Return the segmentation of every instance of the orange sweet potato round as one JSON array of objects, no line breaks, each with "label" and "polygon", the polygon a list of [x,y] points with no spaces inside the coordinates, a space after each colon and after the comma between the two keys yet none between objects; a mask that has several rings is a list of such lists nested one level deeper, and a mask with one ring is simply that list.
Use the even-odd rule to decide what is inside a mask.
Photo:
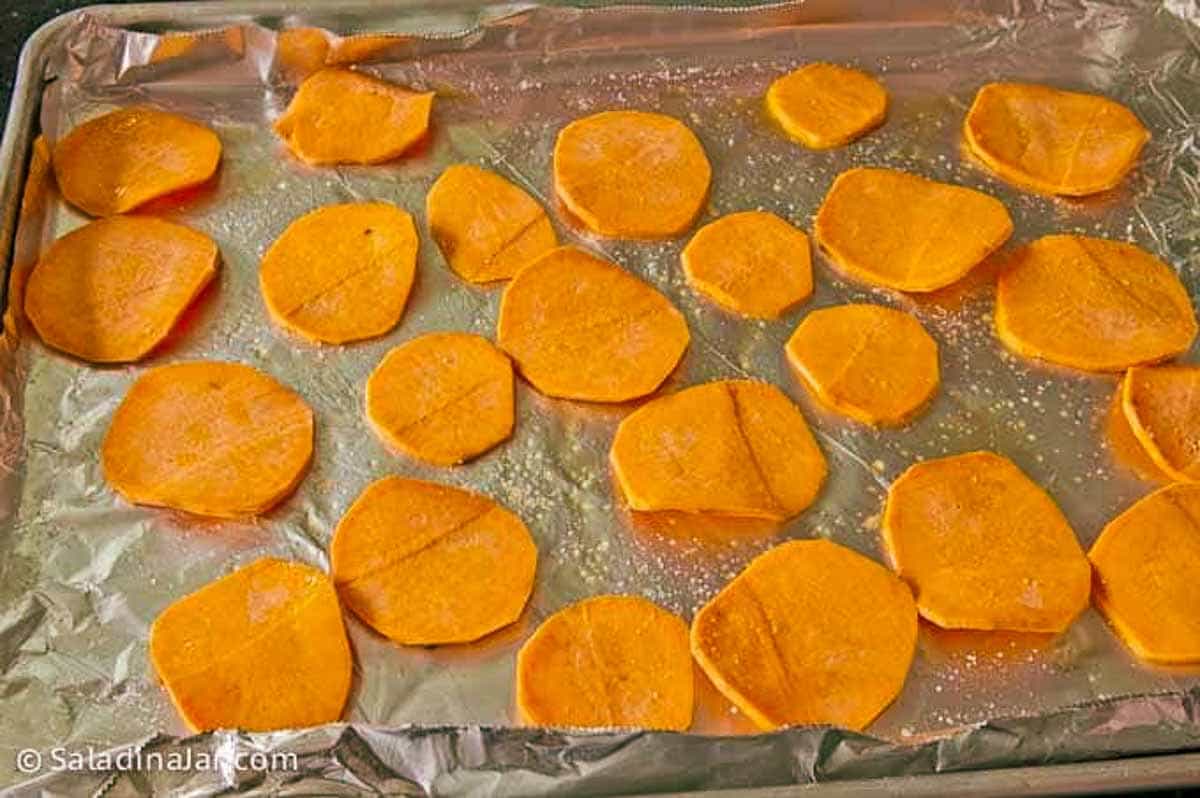
[{"label": "orange sweet potato round", "polygon": [[150,631],[149,651],[153,667],[189,728],[195,732],[229,729],[259,732],[298,728],[338,721],[351,685],[352,658],[336,593],[325,573],[300,563],[264,557],[169,605],[155,620]]},{"label": "orange sweet potato round", "polygon": [[208,361],[194,361],[161,366],[144,372],[129,390],[114,415],[101,448],[101,463],[106,481],[129,502],[171,508],[214,517],[240,517],[263,513],[291,493],[300,481],[311,458],[313,446],[313,413],[298,395],[269,376],[243,364]]},{"label": "orange sweet potato round", "polygon": [[25,313],[47,345],[94,363],[132,362],[146,357],[170,332],[180,317],[217,273],[218,247],[209,237],[184,226],[150,217],[116,216],[91,222],[54,242],[41,258],[29,278],[25,293]]},{"label": "orange sweet potato round", "polygon": [[203,183],[213,176],[220,162],[221,142],[212,130],[184,117],[145,106],[136,106],[114,111],[84,123],[73,129],[54,146],[52,160],[58,187],[67,201],[94,216],[106,216],[129,211],[153,199]]},{"label": "orange sweet potato round", "polygon": [[827,63],[810,63],[783,76],[772,83],[766,95],[766,105],[769,113],[793,139],[812,149],[824,149],[844,145],[860,137],[883,122],[887,114],[888,98],[886,90],[874,77],[862,71]]}]

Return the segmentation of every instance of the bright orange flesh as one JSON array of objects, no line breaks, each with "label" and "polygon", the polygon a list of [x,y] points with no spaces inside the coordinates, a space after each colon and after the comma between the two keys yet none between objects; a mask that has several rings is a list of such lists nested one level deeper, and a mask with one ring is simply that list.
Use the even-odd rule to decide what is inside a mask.
[{"label": "bright orange flesh", "polygon": [[1181,482],[1200,482],[1200,368],[1193,366],[1162,366],[1151,368],[1130,368],[1121,386],[1121,404],[1124,415],[1133,433],[1155,465],[1173,480]]},{"label": "bright orange flesh", "polygon": [[799,513],[814,501],[827,473],[826,461],[797,406],[775,386],[751,380],[727,380],[700,385],[648,402],[620,422],[609,456],[624,494],[632,509],[648,511],[674,510],[718,513],[783,520]]},{"label": "bright orange flesh", "polygon": [[306,78],[285,112],[275,123],[275,129],[296,156],[311,165],[356,164],[373,164],[394,160],[426,136],[434,97],[433,92],[419,93],[352,70],[341,68],[324,68]]},{"label": "bright orange flesh", "polygon": [[633,728],[684,731],[691,725],[694,699],[694,680],[686,624],[678,617],[641,598],[629,596],[597,596],[572,605],[547,618],[518,652],[516,681],[517,705],[523,720],[531,726]]},{"label": "bright orange flesh", "polygon": [[94,216],[108,216],[129,211],[153,199],[204,183],[214,175],[221,157],[221,142],[212,130],[187,118],[145,106],[136,106],[114,111],[79,125],[54,145],[52,161],[59,189],[67,201]]},{"label": "bright orange flesh", "polygon": [[457,164],[446,168],[430,190],[426,202],[426,215],[430,230],[451,268],[461,277],[471,282],[480,283],[509,279],[521,268],[557,246],[557,236],[544,209],[522,189],[494,173],[468,164]]},{"label": "bright orange flesh", "polygon": [[834,411],[866,424],[895,426],[903,424],[924,407],[935,394],[940,382],[937,344],[916,319],[904,312],[876,305],[854,304],[817,310],[807,315],[787,343],[786,349],[789,361],[815,396]]},{"label": "bright orange flesh", "polygon": [[227,362],[197,361],[167,365],[148,370],[133,384],[115,413],[100,450],[105,480],[120,494],[132,503],[166,507],[208,516],[239,517],[264,513],[296,488],[311,458],[313,446],[313,413],[301,397],[272,378],[248,366]]},{"label": "bright orange flesh", "polygon": [[260,285],[267,308],[274,320],[295,333],[316,341],[337,344],[381,336],[397,325],[404,311],[415,274],[419,241],[411,215],[383,201],[324,206],[293,221],[264,255],[260,271]]},{"label": "bright orange flesh", "polygon": [[883,520],[884,537],[891,559],[901,577],[913,586],[921,616],[944,628],[1052,632],[1061,632],[1087,607],[1091,570],[1069,524],[1053,500],[1008,459],[990,452],[976,452],[914,464],[892,484]]},{"label": "bright orange flesh", "polygon": [[1172,664],[1200,664],[1200,543],[1200,485],[1171,485],[1154,492],[1133,505],[1107,525],[1088,554],[1096,574],[1094,593],[1096,603],[1125,642],[1139,658],[1152,662]]},{"label": "bright orange flesh", "polygon": [[854,168],[838,176],[819,209],[814,228],[815,236],[840,271],[864,283],[910,292],[931,292],[956,282],[1009,239],[1014,225],[1003,203],[985,194],[964,187],[941,183],[901,171],[875,168]]},{"label": "bright orange flesh", "polygon": [[671,237],[684,232],[698,215],[707,197],[712,170],[699,140],[685,124],[669,116],[636,111],[607,111],[573,121],[559,132],[554,152],[553,174],[556,193],[567,208],[590,230],[602,236],[639,239]]},{"label": "bright orange flesh", "polygon": [[1072,196],[1093,194],[1116,186],[1132,168],[1151,134],[1132,112],[1120,104],[1101,96],[1059,90],[1036,84],[992,83],[980,88],[964,122],[964,137],[970,150],[1006,181],[1044,193]]},{"label": "bright orange flesh", "polygon": [[369,377],[366,390],[366,413],[374,429],[386,442],[413,457],[437,465],[450,466],[479,455],[511,436],[514,420],[513,370],[509,358],[484,338],[464,333],[434,333],[409,341],[388,353]]},{"label": "bright orange flesh", "polygon": [[681,313],[656,289],[614,264],[574,248],[564,247],[552,251],[520,271],[507,286],[500,307],[497,344],[512,356],[522,376],[539,391],[550,396],[598,402],[621,402],[645,396],[658,388],[679,362],[690,340],[687,325]]},{"label": "bright orange flesh", "polygon": [[226,728],[255,732],[308,727],[339,720],[352,682],[352,659],[336,594],[326,574],[306,565],[264,557],[169,605],[155,620],[150,631],[150,657],[155,670],[190,729],[196,733]]},{"label": "bright orange flesh", "polygon": [[772,83],[766,95],[766,105],[769,113],[793,139],[812,149],[822,149],[840,146],[851,142],[881,124],[887,115],[888,93],[877,80],[865,72],[828,63],[812,63],[790,72]]},{"label": "bright orange flesh", "polygon": [[407,645],[433,645],[474,641],[518,619],[532,590],[538,549],[521,519],[487,497],[445,485],[397,477],[386,477],[368,485],[339,522],[330,547],[332,577],[345,604],[368,625],[394,641]]},{"label": "bright orange flesh", "polygon": [[774,214],[757,211],[730,214],[701,228],[682,251],[682,261],[685,273],[693,287],[727,309],[748,316],[772,319],[808,298],[813,289],[809,242],[805,234]]},{"label": "bright orange flesh", "polygon": [[691,627],[691,648],[696,659],[717,688],[761,729],[769,730],[788,725],[829,724],[857,730],[865,728],[901,692],[914,655],[917,633],[917,612],[909,588],[885,568],[851,550],[823,539],[786,542],[761,555],[696,614]]},{"label": "bright orange flesh", "polygon": [[327,33],[319,28],[301,27],[279,31],[276,40],[276,61],[286,76],[292,79],[303,79],[323,68],[330,49],[330,43]]},{"label": "bright orange flesh", "polygon": [[1189,348],[1197,333],[1197,323],[1188,292],[1172,268],[1132,244],[1073,235],[1047,235],[1017,250],[998,279],[995,319],[996,334],[1006,346],[1021,355],[1088,371],[1117,371],[1174,357]]},{"label": "bright orange flesh", "polygon": [[185,310],[216,275],[219,252],[210,238],[189,228],[150,217],[116,216],[92,222],[55,241],[42,257],[26,283],[25,313],[46,344],[60,350],[95,363],[133,362],[144,358],[167,336]]}]

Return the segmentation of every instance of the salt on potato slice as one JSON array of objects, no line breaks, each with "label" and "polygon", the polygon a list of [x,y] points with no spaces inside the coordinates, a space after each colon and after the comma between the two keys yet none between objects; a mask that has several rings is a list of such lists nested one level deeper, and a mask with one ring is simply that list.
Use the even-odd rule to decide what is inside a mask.
[{"label": "salt on potato slice", "polygon": [[212,239],[190,228],[156,218],[141,216],[114,216],[92,222],[56,240],[42,256],[25,284],[24,311],[45,344],[93,363],[126,363],[143,359],[166,338],[186,310],[216,275],[219,253]]},{"label": "salt on potato slice", "polygon": [[651,394],[666,380],[685,352],[690,337],[684,316],[655,288],[612,263],[569,246],[553,250],[521,270],[506,287],[500,306],[497,337],[498,345],[512,357],[521,375],[542,393],[553,397],[600,402],[623,402]]},{"label": "salt on potato slice", "polygon": [[909,587],[884,567],[847,548],[823,539],[785,542],[759,556],[694,616],[690,636],[693,654],[714,685],[762,730],[800,724],[829,724],[856,730],[864,729],[901,692],[914,655],[917,635],[917,613]]},{"label": "salt on potato slice", "polygon": [[1073,530],[1052,498],[1008,459],[991,452],[980,451],[916,463],[903,473],[890,487],[883,519],[883,533],[886,546],[899,575],[913,586],[921,616],[944,628],[1044,632],[1062,632],[1088,606],[1091,571]]},{"label": "salt on potato slice", "polygon": [[415,276],[419,239],[410,214],[385,202],[363,202],[323,206],[294,220],[264,254],[260,269],[260,288],[270,316],[285,328],[314,341],[337,344],[377,337],[394,329],[403,314]]},{"label": "salt on potato slice", "polygon": [[1014,227],[1004,204],[986,194],[962,187],[938,182],[897,170],[874,168],[855,168],[838,175],[818,211],[814,227],[815,236],[839,270],[852,278],[873,285],[909,292],[931,292],[956,282],[1008,240]]},{"label": "salt on potato slice", "polygon": [[1200,482],[1200,367],[1181,366],[1135,367],[1127,371],[1120,388],[1122,411],[1134,435],[1157,468],[1174,480],[1180,482]]},{"label": "salt on potato slice", "polygon": [[328,67],[309,75],[302,83],[285,112],[275,123],[275,129],[295,155],[310,165],[377,164],[398,158],[426,136],[434,97],[434,92],[417,92],[346,68]]},{"label": "salt on potato slice", "polygon": [[860,70],[819,62],[805,65],[775,80],[766,93],[767,110],[791,138],[812,149],[826,149],[850,143],[881,124],[887,115],[888,92],[874,77]]},{"label": "salt on potato slice", "polygon": [[623,493],[632,509],[644,511],[680,510],[784,520],[802,512],[814,501],[827,474],[826,461],[797,406],[774,385],[751,380],[725,380],[695,386],[647,403],[620,422],[609,456]]},{"label": "salt on potato slice", "polygon": [[227,728],[258,732],[308,727],[338,721],[346,701],[352,677],[352,658],[336,593],[325,574],[309,565],[263,557],[169,605],[155,620],[150,629],[149,650],[152,665],[189,728],[195,733]]},{"label": "salt on potato slice", "polygon": [[1076,235],[1048,235],[1015,250],[998,279],[994,324],[997,336],[1007,347],[1024,356],[1088,371],[1118,371],[1171,358],[1189,349],[1197,333],[1197,322],[1188,292],[1172,268],[1133,244]]},{"label": "salt on potato slice", "polygon": [[435,465],[450,466],[478,456],[510,437],[514,422],[513,368],[508,357],[482,337],[465,333],[428,333],[391,350],[369,376],[366,391],[366,414],[376,432],[388,443],[415,458]]},{"label": "salt on potato slice", "polygon": [[937,391],[940,380],[937,344],[914,317],[901,311],[873,304],[852,304],[821,309],[808,314],[785,345],[788,359],[810,391],[824,404],[839,414],[870,425],[897,426],[906,423],[928,403]]},{"label": "salt on potato slice", "polygon": [[685,274],[692,286],[726,309],[748,316],[773,319],[810,296],[813,289],[810,249],[807,235],[773,213],[758,211],[748,211],[727,215],[701,228],[682,251],[681,258]]},{"label": "salt on potato slice", "polygon": [[143,373],[129,390],[118,407],[101,446],[101,463],[106,481],[130,503],[165,507],[213,517],[241,517],[262,514],[292,492],[303,476],[313,452],[313,413],[301,397],[269,376],[238,362],[192,361],[156,367]]},{"label": "salt on potato slice", "polygon": [[471,642],[518,620],[532,590],[538,551],[526,526],[518,517],[486,496],[447,485],[393,476],[375,481],[360,494],[339,522],[330,546],[332,578],[343,601],[366,624],[397,643],[408,645],[435,645]]},{"label": "salt on potato slice", "polygon": [[1088,555],[1096,574],[1094,593],[1096,604],[1128,646],[1142,660],[1167,664],[1190,664],[1200,662],[1200,528],[1200,485],[1169,485],[1141,499],[1110,522],[1093,545]]},{"label": "salt on potato slice", "polygon": [[692,723],[694,695],[693,665],[689,654],[687,625],[680,618],[640,597],[607,595],[588,598],[559,611],[545,620],[518,652],[515,699],[523,721],[534,726],[624,728],[685,731]]},{"label": "salt on potato slice", "polygon": [[110,112],[77,126],[53,146],[52,162],[58,187],[66,200],[93,216],[108,216],[133,210],[151,200],[204,183],[214,175],[220,162],[222,148],[220,140],[211,129],[185,117],[140,105]]},{"label": "salt on potato slice", "polygon": [[661,114],[626,110],[602,112],[573,121],[559,132],[554,150],[553,176],[556,193],[568,210],[593,232],[601,236],[638,239],[673,237],[685,231],[693,222],[707,199],[712,170],[703,148],[694,133],[679,120]]},{"label": "salt on potato slice", "polygon": [[1000,82],[981,86],[964,121],[964,137],[969,149],[1002,178],[1017,185],[1045,193],[1070,196],[1084,196],[1116,187],[1132,168],[1151,133],[1126,106],[1101,96],[1060,90],[1045,85]]},{"label": "salt on potato slice", "polygon": [[475,284],[509,279],[521,268],[557,246],[557,236],[545,211],[540,204],[519,187],[493,172],[468,164],[455,164],[444,170],[427,194],[426,215],[431,233],[451,268],[462,278]]}]

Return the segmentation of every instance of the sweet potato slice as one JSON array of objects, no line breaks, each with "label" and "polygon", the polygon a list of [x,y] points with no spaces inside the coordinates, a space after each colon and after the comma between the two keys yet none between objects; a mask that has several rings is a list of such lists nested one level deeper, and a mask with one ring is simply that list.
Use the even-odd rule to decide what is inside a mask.
[{"label": "sweet potato slice", "polygon": [[885,120],[888,104],[887,90],[872,76],[859,70],[826,63],[810,63],[781,77],[771,84],[766,95],[766,107],[771,115],[793,139],[812,149],[825,149],[847,144],[880,125]]},{"label": "sweet potato slice", "polygon": [[768,730],[787,725],[830,724],[857,730],[864,728],[896,698],[903,686],[916,648],[917,613],[909,588],[886,568],[847,548],[822,539],[786,542],[759,556],[694,616],[690,635],[692,654],[716,687],[760,728]]},{"label": "sweet potato slice", "polygon": [[371,374],[366,387],[366,413],[373,427],[384,441],[413,457],[436,465],[453,466],[488,450],[511,436],[514,420],[513,370],[509,358],[483,337],[462,333],[433,333],[414,339],[390,351]]},{"label": "sweet potato slice", "polygon": [[307,727],[339,720],[351,685],[352,660],[336,592],[324,573],[308,565],[264,557],[169,605],[155,620],[150,630],[149,653],[154,668],[188,727],[196,733],[227,728],[255,732]]},{"label": "sweet potato slice", "polygon": [[621,402],[644,396],[657,389],[676,366],[690,341],[687,323],[681,313],[656,289],[612,263],[568,246],[553,250],[520,271],[508,285],[501,301],[498,325],[498,345],[513,357],[520,372],[537,390],[549,396],[599,402]]},{"label": "sweet potato slice", "polygon": [[148,355],[169,333],[183,313],[217,273],[218,249],[210,238],[187,227],[150,217],[118,216],[93,221],[54,242],[39,261],[26,284],[25,313],[45,344],[88,361],[99,363],[134,362]]},{"label": "sweet potato slice", "polygon": [[546,619],[520,650],[517,661],[516,688],[518,710],[526,723],[537,726],[631,728],[684,731],[692,724],[694,680],[686,625],[680,618],[640,597],[607,595],[590,598],[571,605]]},{"label": "sweet potato slice", "polygon": [[330,547],[332,577],[345,604],[368,625],[400,645],[433,645],[474,641],[517,620],[531,594],[538,552],[526,526],[513,514],[489,498],[446,485],[396,477],[386,477],[368,485],[339,522]]},{"label": "sweet potato slice", "polygon": [[636,111],[607,111],[576,120],[560,130],[554,152],[553,170],[555,191],[565,206],[592,232],[607,237],[641,239],[672,237],[688,229],[706,201],[712,170],[701,144],[692,131],[680,121],[661,114]]},{"label": "sweet potato slice", "polygon": [[813,502],[827,474],[826,461],[799,410],[784,393],[772,385],[750,380],[724,380],[696,386],[649,402],[622,420],[615,435],[609,459],[631,508],[646,511],[673,510],[716,513],[783,520],[798,514]]},{"label": "sweet potato slice", "polygon": [[970,150],[1002,178],[1019,186],[1054,195],[1081,196],[1106,190],[1118,185],[1133,166],[1151,134],[1128,108],[1103,96],[1065,91],[1037,84],[993,83],[981,87],[964,121],[964,138]]},{"label": "sweet potato slice", "polygon": [[312,74],[304,80],[285,112],[275,123],[275,129],[296,156],[312,165],[357,164],[377,164],[398,158],[426,136],[434,97],[432,92],[420,93],[346,68],[324,68]]},{"label": "sweet potato slice", "polygon": [[415,275],[419,239],[410,214],[383,201],[331,205],[319,208],[293,221],[265,254],[260,268],[260,285],[266,305],[273,319],[289,330],[316,341],[337,344],[380,336],[394,328],[403,314]]},{"label": "sweet potato slice", "polygon": [[875,168],[855,168],[838,176],[817,213],[814,231],[820,245],[827,251],[836,267],[850,277],[869,284],[909,292],[931,292],[956,282],[1003,244],[1012,234],[1013,223],[1004,205],[993,197],[967,188],[937,182],[901,171]]},{"label": "sweet potato slice", "polygon": [[196,361],[167,365],[148,370],[134,383],[117,409],[101,447],[101,461],[106,481],[122,496],[132,503],[171,508],[214,517],[240,517],[263,513],[291,493],[302,478],[313,450],[313,413],[301,397],[272,378],[246,365],[224,362]]},{"label": "sweet potato slice", "polygon": [[836,412],[866,424],[892,426],[903,424],[924,407],[937,391],[940,379],[937,344],[914,317],[898,310],[870,304],[852,304],[817,310],[807,315],[786,344],[787,357],[809,390],[823,403]]},{"label": "sweet potato slice", "polygon": [[1096,604],[1136,656],[1147,661],[1168,664],[1200,664],[1200,542],[1200,486],[1176,484],[1162,488],[1137,502],[1109,523],[1088,553],[1096,574],[1094,593]]},{"label": "sweet potato slice", "polygon": [[456,164],[447,168],[433,185],[426,199],[426,214],[431,233],[451,268],[462,278],[475,283],[509,279],[521,268],[557,246],[557,236],[544,209],[522,189],[494,173],[469,164]]},{"label": "sweet potato slice", "polygon": [[1143,480],[1156,483],[1166,483],[1175,481],[1155,463],[1133,431],[1126,417],[1123,404],[1124,380],[1121,380],[1109,403],[1101,423],[1105,437],[1106,444],[1112,459],[1116,464]]},{"label": "sweet potato slice", "polygon": [[221,155],[221,142],[212,130],[187,118],[145,106],[136,106],[114,111],[77,126],[54,146],[52,160],[58,187],[66,200],[93,216],[108,216],[129,211],[153,199],[204,183],[215,174]]},{"label": "sweet potato slice", "polygon": [[1121,385],[1121,400],[1123,413],[1133,433],[1155,465],[1173,480],[1180,482],[1200,482],[1200,368],[1193,366],[1162,366],[1153,368],[1130,368]]},{"label": "sweet potato slice", "polygon": [[774,214],[758,211],[750,211],[727,215],[701,228],[682,251],[682,261],[685,273],[695,288],[726,309],[748,316],[773,319],[811,295],[813,287],[809,242],[804,233]]},{"label": "sweet potato slice", "polygon": [[1074,235],[1048,235],[1018,249],[999,276],[994,320],[997,336],[1007,347],[1024,356],[1089,371],[1117,371],[1174,357],[1189,348],[1197,333],[1195,313],[1184,284],[1170,267],[1133,244]]},{"label": "sweet potato slice", "polygon": [[1046,632],[1062,632],[1088,604],[1090,569],[1073,531],[1054,501],[1007,458],[990,452],[976,452],[917,463],[891,485],[882,527],[887,548],[899,575],[913,586],[921,616],[944,628]]},{"label": "sweet potato slice", "polygon": [[310,27],[298,27],[280,31],[277,35],[275,59],[279,69],[290,79],[304,79],[323,68],[330,49],[329,35],[323,29]]}]

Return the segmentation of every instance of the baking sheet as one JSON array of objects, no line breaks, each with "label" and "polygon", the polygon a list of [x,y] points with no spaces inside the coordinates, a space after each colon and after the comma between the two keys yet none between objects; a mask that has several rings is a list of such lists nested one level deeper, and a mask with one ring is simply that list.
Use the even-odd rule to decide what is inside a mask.
[{"label": "baking sheet", "polygon": [[[903,694],[863,736],[806,729],[727,740],[700,735],[748,733],[750,725],[701,678],[695,734],[572,735],[512,728],[513,655],[541,619],[570,601],[601,592],[639,593],[687,617],[757,553],[784,538],[825,536],[882,560],[877,524],[887,484],[914,460],[987,447],[1011,457],[1057,499],[1086,547],[1111,516],[1154,487],[1114,464],[1099,427],[1115,379],[1067,373],[1008,356],[990,332],[992,261],[961,286],[921,299],[876,293],[844,281],[814,252],[816,291],[811,300],[776,323],[733,318],[691,292],[677,263],[681,241],[637,243],[596,240],[554,217],[562,238],[606,255],[661,288],[688,317],[693,344],[665,391],[723,377],[756,376],[781,386],[802,405],[830,462],[831,477],[814,507],[780,530],[755,523],[630,514],[616,496],[605,458],[613,429],[629,409],[550,400],[519,384],[516,434],[508,444],[457,470],[424,468],[383,448],[361,415],[366,376],[388,349],[429,330],[461,329],[492,337],[500,290],[465,285],[448,270],[423,225],[417,283],[400,327],[380,340],[342,347],[308,345],[270,324],[257,288],[257,259],[291,219],[323,203],[387,199],[422,217],[425,192],[446,164],[466,160],[494,169],[554,206],[549,173],[554,135],[571,118],[607,108],[653,108],[689,121],[715,167],[708,218],[751,207],[772,210],[806,230],[833,177],[854,165],[886,165],[987,191],[1005,201],[1016,222],[1015,243],[1057,230],[1133,240],[1177,267],[1195,297],[1200,279],[1200,182],[1197,139],[1200,82],[1195,3],[1040,2],[1036,3],[801,4],[749,10],[590,9],[510,6],[404,15],[386,11],[274,16],[209,34],[165,61],[161,35],[120,30],[84,15],[58,33],[40,120],[48,139],[111,107],[146,101],[205,120],[224,140],[224,163],[215,187],[159,210],[216,238],[224,257],[221,276],[168,347],[145,365],[199,358],[240,360],[272,373],[307,397],[318,418],[315,465],[293,498],[256,522],[216,522],[127,505],[113,496],[98,472],[97,449],[114,408],[142,368],[94,368],[52,353],[31,337],[17,315],[5,340],[0,514],[0,784],[17,782],[16,751],[114,747],[164,732],[152,745],[230,752],[236,747],[305,751],[305,773],[275,773],[297,789],[333,789],[336,783],[445,793],[490,787],[515,794],[755,785],[999,766],[1200,747],[1200,670],[1148,668],[1134,661],[1091,609],[1062,637],[944,632],[922,623],[918,654]],[[169,602],[266,553],[327,565],[326,546],[337,519],[365,484],[392,472],[468,486],[494,496],[526,520],[540,546],[539,576],[531,605],[519,622],[478,645],[419,649],[392,646],[348,616],[357,669],[345,726],[283,735],[205,735],[176,744],[184,730],[148,666],[145,642],[149,623]],[[1001,77],[1102,92],[1129,105],[1154,132],[1137,170],[1117,191],[1080,203],[1024,194],[992,178],[959,150],[959,123],[978,85]],[[343,34],[330,53],[397,82],[438,90],[432,141],[413,157],[375,168],[310,169],[290,158],[268,128],[295,88],[274,56],[274,27],[321,24]],[[879,432],[847,424],[815,407],[785,364],[782,344],[807,311],[849,301],[874,301],[914,311],[941,345],[944,387],[930,410],[904,430]],[[888,124],[848,148],[812,153],[790,142],[764,117],[760,97],[773,77],[811,59],[856,64],[879,75],[893,96]],[[85,221],[51,194],[25,216],[15,257],[16,285],[41,246]],[[273,783],[229,768],[186,774],[191,789]],[[180,774],[145,773],[120,783],[135,792]],[[105,777],[58,776],[45,783],[67,792]]]}]

